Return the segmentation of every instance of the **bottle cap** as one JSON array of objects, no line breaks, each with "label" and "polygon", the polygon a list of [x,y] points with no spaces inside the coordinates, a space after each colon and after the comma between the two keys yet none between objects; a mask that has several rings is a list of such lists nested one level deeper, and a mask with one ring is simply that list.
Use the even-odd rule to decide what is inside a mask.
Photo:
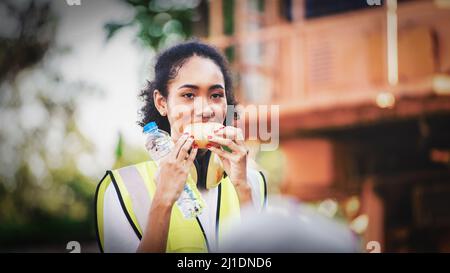
[{"label": "bottle cap", "polygon": [[158,127],[156,123],[157,122],[150,122],[146,124],[143,129],[143,132],[146,133],[156,129],[158,129]]}]

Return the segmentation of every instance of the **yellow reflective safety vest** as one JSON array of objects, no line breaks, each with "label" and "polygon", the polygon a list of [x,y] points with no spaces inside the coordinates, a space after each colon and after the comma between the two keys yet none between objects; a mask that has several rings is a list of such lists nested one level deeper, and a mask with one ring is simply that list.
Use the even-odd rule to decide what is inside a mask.
[{"label": "yellow reflective safety vest", "polygon": [[[148,161],[107,172],[98,185],[95,196],[96,207],[95,211],[96,221],[97,236],[100,249],[103,253],[104,245],[104,228],[103,224],[104,198],[106,189],[112,183],[117,193],[122,208],[131,226],[139,239],[141,239],[144,231],[152,199],[155,193],[156,185],[154,178],[158,167],[154,161]],[[209,252],[209,247],[208,242],[204,231],[198,218],[187,219],[183,217],[182,212],[175,204],[172,209],[166,248],[166,252]],[[229,178],[225,174],[216,185],[218,187],[216,221],[216,239],[220,243],[223,232],[226,231],[230,223],[240,218],[240,211],[239,200],[234,187]],[[267,188],[265,179],[263,174],[259,171],[259,179],[261,202],[262,207],[265,205],[267,197]],[[196,186],[197,181],[193,180],[197,178],[191,170],[186,182],[192,185]],[[192,168],[196,168],[194,164]]]}]

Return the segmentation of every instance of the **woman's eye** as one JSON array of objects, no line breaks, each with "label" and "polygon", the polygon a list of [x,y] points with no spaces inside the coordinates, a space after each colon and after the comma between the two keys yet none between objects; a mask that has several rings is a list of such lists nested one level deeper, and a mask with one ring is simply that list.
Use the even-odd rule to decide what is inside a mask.
[{"label": "woman's eye", "polygon": [[210,96],[214,99],[222,98],[223,96],[223,94],[213,94]]},{"label": "woman's eye", "polygon": [[192,93],[185,93],[187,94],[183,94],[183,98],[184,97],[188,99],[190,99],[194,98],[194,94]]}]

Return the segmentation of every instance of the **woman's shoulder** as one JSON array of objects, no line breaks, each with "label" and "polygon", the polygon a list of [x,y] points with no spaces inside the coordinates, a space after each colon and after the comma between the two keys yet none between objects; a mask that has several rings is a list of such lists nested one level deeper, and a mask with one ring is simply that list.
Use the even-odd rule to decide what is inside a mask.
[{"label": "woman's shoulder", "polygon": [[108,200],[116,200],[119,196],[119,200],[124,193],[128,196],[133,195],[139,196],[141,191],[143,192],[149,189],[153,189],[152,182],[156,173],[157,167],[156,162],[149,160],[116,168],[109,170],[107,170],[97,187],[96,199]]},{"label": "woman's shoulder", "polygon": [[153,177],[154,174],[157,169],[157,166],[155,162],[151,160],[147,160],[149,161],[145,161],[127,165],[123,166],[116,167],[110,170],[106,170],[106,175],[110,175],[111,177],[124,176],[128,176],[136,174],[140,174],[142,176],[144,175]]},{"label": "woman's shoulder", "polygon": [[100,181],[98,185],[99,188],[103,187],[105,190],[110,187],[119,180],[122,182],[125,180],[129,180],[128,178],[134,179],[137,177],[142,178],[144,181],[153,178],[157,170],[157,166],[155,162],[151,160],[141,162],[124,166],[122,166],[108,170],[107,170],[103,177]]},{"label": "woman's shoulder", "polygon": [[111,170],[111,172],[117,172],[125,170],[134,169],[145,169],[152,170],[157,169],[157,165],[155,161],[151,160],[146,160],[148,161],[144,161],[136,163],[118,167]]}]

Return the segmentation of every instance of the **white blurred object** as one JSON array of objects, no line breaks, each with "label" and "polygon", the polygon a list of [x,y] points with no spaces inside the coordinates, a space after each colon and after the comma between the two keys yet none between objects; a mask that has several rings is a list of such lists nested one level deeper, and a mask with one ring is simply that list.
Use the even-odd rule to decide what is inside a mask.
[{"label": "white blurred object", "polygon": [[243,208],[241,215],[241,223],[236,223],[230,227],[229,232],[224,235],[219,252],[247,252],[270,253],[325,252],[360,252],[360,242],[357,236],[344,224],[324,216],[307,206],[287,197],[275,196],[270,196],[269,205],[265,211],[258,213],[253,209],[249,207]]},{"label": "white blurred object", "polygon": [[368,227],[369,219],[367,215],[366,214],[362,214],[355,218],[350,224],[350,228],[354,231],[359,234],[361,234],[366,231],[367,227]]},{"label": "white blurred object", "polygon": [[325,216],[332,218],[334,217],[338,210],[338,205],[336,201],[331,199],[327,199],[323,201],[322,201],[319,206],[318,208],[318,212]]},{"label": "white blurred object", "polygon": [[388,92],[381,92],[377,95],[376,99],[376,103],[378,107],[383,108],[393,108],[395,104],[395,97],[392,93]]}]

